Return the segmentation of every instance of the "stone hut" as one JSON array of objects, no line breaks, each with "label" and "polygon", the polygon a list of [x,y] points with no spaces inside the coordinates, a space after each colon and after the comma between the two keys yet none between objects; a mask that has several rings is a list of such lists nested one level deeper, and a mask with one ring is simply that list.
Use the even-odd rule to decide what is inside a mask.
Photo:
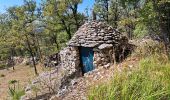
[{"label": "stone hut", "polygon": [[[62,67],[63,66],[67,67],[65,68],[70,68],[70,70],[74,70],[81,71],[84,73],[88,72],[96,68],[101,67],[108,67],[112,64],[114,63],[116,47],[120,46],[123,39],[121,33],[114,29],[110,26],[103,22],[95,21],[90,21],[92,22],[87,22],[79,28],[79,29],[68,43],[68,47],[66,48],[60,53]],[[123,41],[124,43],[128,42],[127,38],[124,38],[125,41]]]},{"label": "stone hut", "polygon": [[[91,71],[96,68],[103,67],[107,68],[108,67],[114,63],[116,58],[118,57],[122,57],[122,52],[124,52],[127,47],[131,47],[128,44],[128,39],[121,34],[121,33],[114,29],[110,26],[103,22],[93,21],[89,22],[87,22],[79,28],[79,29],[68,43],[68,46],[62,50],[57,54],[53,54],[55,59],[57,55],[57,63],[60,65],[57,65],[55,70],[51,72],[42,74],[34,80],[37,82],[33,82],[31,85],[35,86],[42,82],[51,82],[48,84],[54,84],[54,87],[55,86],[59,96],[66,92],[67,91],[67,87],[75,83],[73,79],[80,76],[85,73]],[[26,93],[30,93],[30,86],[29,86]],[[30,94],[26,94],[25,97],[21,100],[26,100],[25,98],[26,97]],[[46,87],[46,84],[42,91],[44,91]],[[49,80],[49,79],[53,79],[54,80]]]}]

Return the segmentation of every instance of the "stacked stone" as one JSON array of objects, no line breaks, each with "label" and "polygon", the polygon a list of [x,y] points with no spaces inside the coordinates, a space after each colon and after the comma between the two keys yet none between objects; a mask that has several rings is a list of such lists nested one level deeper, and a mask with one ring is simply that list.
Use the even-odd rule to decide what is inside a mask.
[{"label": "stacked stone", "polygon": [[[45,72],[41,74],[29,85],[27,87],[25,90],[26,94],[24,96],[23,95],[21,100],[26,100],[31,98],[34,97],[33,91],[31,87],[36,87],[40,86],[42,89],[39,91],[41,96],[49,92],[48,89],[47,85],[51,86],[51,87],[55,88],[56,92],[59,96],[63,94],[66,90],[65,87],[67,87],[70,82],[68,82],[72,79],[70,77],[72,76],[73,78],[80,75],[81,73],[80,74],[81,67],[79,66],[80,62],[79,51],[78,52],[78,47],[67,47],[65,48],[59,52],[60,57],[61,61],[60,60],[60,65],[55,68],[58,68],[54,70],[49,72]],[[40,85],[43,84],[45,85]],[[44,100],[44,97],[43,98]]]},{"label": "stacked stone", "polygon": [[113,61],[111,61],[113,56],[112,57],[113,53],[113,50],[111,49],[106,49],[102,50],[98,52],[94,52],[94,60],[93,65],[94,63],[95,68],[99,68],[103,67],[107,68],[110,67],[110,66]]},{"label": "stacked stone", "polygon": [[81,71],[80,65],[79,67],[80,63],[80,57],[78,47],[68,47],[64,48],[64,49],[60,51],[59,56],[60,54],[60,62],[61,60],[60,65],[66,70],[67,70],[69,75],[73,74],[74,73],[79,71],[80,69]]},{"label": "stacked stone", "polygon": [[115,30],[110,26],[103,22],[93,21],[91,22],[87,22],[79,28],[79,29],[75,34],[68,44],[70,46],[75,46],[92,47],[96,47],[103,44],[109,44],[116,45],[118,44],[121,37],[121,34],[117,31]]}]

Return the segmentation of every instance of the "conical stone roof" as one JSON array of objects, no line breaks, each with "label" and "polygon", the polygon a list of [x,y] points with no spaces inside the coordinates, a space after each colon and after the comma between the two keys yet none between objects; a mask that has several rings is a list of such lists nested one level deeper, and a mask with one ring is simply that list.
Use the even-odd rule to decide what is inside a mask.
[{"label": "conical stone roof", "polygon": [[104,46],[110,45],[114,46],[112,45],[117,45],[119,42],[121,38],[121,36],[120,32],[117,31],[110,26],[108,25],[104,22],[94,21],[90,21],[92,22],[87,22],[79,28],[79,30],[77,31],[69,42],[68,45],[70,46],[74,46],[91,47],[95,47],[103,45]]}]

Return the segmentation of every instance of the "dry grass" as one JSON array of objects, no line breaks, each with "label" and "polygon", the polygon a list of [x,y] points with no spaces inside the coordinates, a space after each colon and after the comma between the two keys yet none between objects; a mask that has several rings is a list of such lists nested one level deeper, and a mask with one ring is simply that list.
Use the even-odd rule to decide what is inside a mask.
[{"label": "dry grass", "polygon": [[[4,77],[0,77],[0,100],[6,100],[8,97],[8,82],[11,80],[15,80],[19,81],[19,85],[22,87],[24,87],[35,77],[34,70],[32,67],[26,66],[22,64],[17,66],[16,65],[14,72],[11,67],[9,70],[3,69],[4,70],[0,70],[0,74],[3,75],[4,75]],[[39,64],[37,67],[39,73],[40,73],[44,70],[43,69]]]}]

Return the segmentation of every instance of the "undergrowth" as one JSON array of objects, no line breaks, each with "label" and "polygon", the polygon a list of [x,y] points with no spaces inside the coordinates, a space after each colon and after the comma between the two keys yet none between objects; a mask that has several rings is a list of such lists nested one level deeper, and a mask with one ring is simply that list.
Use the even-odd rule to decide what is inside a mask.
[{"label": "undergrowth", "polygon": [[19,83],[17,80],[10,80],[9,82],[8,93],[10,97],[10,100],[20,100],[21,96],[23,96],[25,93],[24,89],[20,88]]},{"label": "undergrowth", "polygon": [[130,71],[122,71],[121,73],[117,71],[116,70],[113,78],[110,82],[96,86],[91,88],[88,94],[88,99],[91,100],[170,100],[170,62],[164,54],[154,54],[154,55],[147,57],[141,59],[138,67]]}]

